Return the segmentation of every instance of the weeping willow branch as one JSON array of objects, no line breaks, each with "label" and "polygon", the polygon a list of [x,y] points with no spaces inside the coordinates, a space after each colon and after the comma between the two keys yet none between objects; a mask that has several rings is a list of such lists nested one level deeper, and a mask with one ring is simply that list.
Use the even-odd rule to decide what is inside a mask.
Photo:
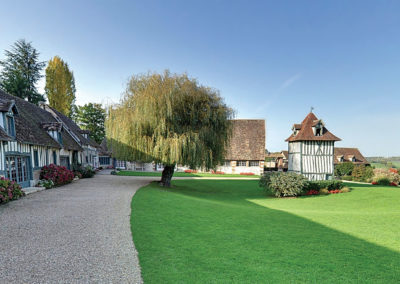
[{"label": "weeping willow branch", "polygon": [[121,160],[150,162],[154,161],[169,165],[179,164],[189,166],[193,168],[203,167],[207,169],[214,168],[222,162],[231,134],[231,123],[234,113],[224,102],[218,91],[208,87],[200,85],[195,79],[189,78],[186,74],[178,75],[166,71],[162,74],[151,73],[133,76],[128,83],[126,91],[119,104],[114,105],[109,108],[106,123],[106,135],[114,157]]}]

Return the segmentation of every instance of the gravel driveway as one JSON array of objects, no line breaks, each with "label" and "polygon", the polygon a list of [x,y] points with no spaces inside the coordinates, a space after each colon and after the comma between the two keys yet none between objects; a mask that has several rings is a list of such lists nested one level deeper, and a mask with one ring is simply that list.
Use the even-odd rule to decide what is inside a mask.
[{"label": "gravel driveway", "polygon": [[148,183],[151,179],[115,176],[98,174],[93,179],[84,179],[62,187],[32,194],[20,200],[11,202],[0,207],[0,283],[142,283],[140,269],[130,230],[130,200],[138,188]]}]

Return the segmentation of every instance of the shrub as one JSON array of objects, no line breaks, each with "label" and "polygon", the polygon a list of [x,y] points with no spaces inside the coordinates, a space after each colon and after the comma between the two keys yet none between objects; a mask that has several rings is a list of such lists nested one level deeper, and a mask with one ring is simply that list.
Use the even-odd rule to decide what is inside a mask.
[{"label": "shrub", "polygon": [[45,166],[41,169],[40,175],[40,179],[48,180],[52,180],[55,186],[57,186],[69,183],[73,180],[74,176],[74,173],[63,166],[58,166],[54,164],[49,164],[51,165]]},{"label": "shrub", "polygon": [[14,200],[18,199],[23,196],[25,196],[25,194],[20,185],[17,183],[8,179],[1,177],[0,180],[0,203],[6,203],[12,200]]},{"label": "shrub", "polygon": [[341,179],[347,181],[352,181],[353,180],[352,176],[342,176]]},{"label": "shrub", "polygon": [[278,197],[287,197],[300,195],[303,189],[307,183],[307,179],[303,176],[295,173],[274,172],[270,172],[264,174],[259,183],[266,191],[271,193]]},{"label": "shrub", "polygon": [[361,165],[356,165],[353,170],[352,173],[352,175],[353,181],[366,182],[370,182],[372,179],[374,175],[373,169],[369,166]]},{"label": "shrub", "polygon": [[111,170],[111,175],[117,175],[117,171],[113,170],[112,172]]},{"label": "shrub", "polygon": [[44,180],[39,180],[37,186],[44,187],[47,189],[49,189],[53,187],[54,187],[54,182],[52,180],[48,180],[42,179]]},{"label": "shrub", "polygon": [[385,177],[382,177],[380,178],[376,181],[378,185],[389,186],[391,184],[391,180],[390,182],[389,178]]},{"label": "shrub", "polygon": [[305,195],[309,195],[307,196],[312,195],[318,195],[320,192],[316,190],[310,190],[308,191],[307,191]]},{"label": "shrub", "polygon": [[75,171],[74,174],[74,176],[79,178],[80,180],[82,177],[82,176],[81,172],[77,171]]},{"label": "shrub", "polygon": [[398,184],[400,183],[400,175],[397,173],[396,173],[390,169],[375,169],[373,170],[374,174],[373,180],[376,181],[382,178],[387,178],[391,182]]},{"label": "shrub", "polygon": [[343,187],[341,190],[342,193],[347,193],[351,191],[349,187]]},{"label": "shrub", "polygon": [[341,189],[343,186],[343,182],[339,180],[324,180],[322,181],[308,181],[304,189],[304,191],[313,190],[318,190],[318,191],[324,188],[325,188],[328,190],[332,190]]},{"label": "shrub", "polygon": [[327,188],[323,188],[319,190],[319,193],[322,195],[328,195],[329,194],[329,190]]},{"label": "shrub", "polygon": [[341,163],[335,166],[335,168],[334,172],[335,176],[341,177],[343,176],[347,176],[351,175],[354,168],[354,164],[351,162],[343,162],[345,163]]},{"label": "shrub", "polygon": [[94,176],[96,172],[93,168],[89,165],[85,167],[84,167],[80,165],[76,165],[78,166],[74,167],[74,172],[79,172],[81,174],[81,178],[90,178]]},{"label": "shrub", "polygon": [[392,182],[391,181],[390,186],[396,186],[397,187],[399,185],[394,182]]}]

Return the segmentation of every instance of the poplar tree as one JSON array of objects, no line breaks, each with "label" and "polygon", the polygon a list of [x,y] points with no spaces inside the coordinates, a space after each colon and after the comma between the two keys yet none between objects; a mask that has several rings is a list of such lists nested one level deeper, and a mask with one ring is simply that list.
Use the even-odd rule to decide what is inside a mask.
[{"label": "poplar tree", "polygon": [[73,72],[69,70],[69,65],[59,57],[56,56],[49,61],[45,72],[46,74],[46,79],[45,92],[49,101],[49,105],[65,115],[70,116],[72,106],[74,105],[76,88],[75,87],[75,81],[74,77]]},{"label": "poplar tree", "polygon": [[114,157],[121,160],[163,163],[164,167],[160,184],[169,187],[176,164],[189,166],[191,168],[201,168],[209,169],[214,168],[224,160],[224,156],[231,133],[231,121],[234,112],[224,102],[218,91],[209,87],[200,85],[195,79],[189,78],[186,74],[180,75],[166,71],[162,74],[150,74],[132,76],[122,97],[120,103],[114,105],[109,108],[106,123],[106,135],[108,144],[111,148]]},{"label": "poplar tree", "polygon": [[13,44],[10,50],[5,50],[5,60],[0,61],[0,65],[2,68],[0,75],[0,87],[5,91],[12,95],[22,98],[32,103],[37,104],[41,101],[45,101],[43,95],[39,94],[36,87],[37,82],[42,78],[41,72],[45,66],[45,62],[39,61],[39,52],[32,46],[31,42],[21,39]]}]

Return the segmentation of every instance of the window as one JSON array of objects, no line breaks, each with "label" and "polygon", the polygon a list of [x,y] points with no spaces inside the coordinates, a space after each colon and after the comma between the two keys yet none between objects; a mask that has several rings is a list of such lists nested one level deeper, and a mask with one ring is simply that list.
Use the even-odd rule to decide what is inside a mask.
[{"label": "window", "polygon": [[46,165],[50,164],[49,163],[49,152],[47,148],[46,150]]},{"label": "window", "polygon": [[56,164],[57,164],[57,155],[56,151],[53,151],[53,163]]},{"label": "window", "polygon": [[39,160],[38,151],[36,150],[34,150],[34,165],[36,168],[39,167]]},{"label": "window", "polygon": [[110,163],[110,157],[99,157],[100,166],[101,165],[109,165]]},{"label": "window", "polygon": [[7,130],[8,134],[14,137],[15,135],[15,130],[14,117],[10,116],[7,115]]},{"label": "window", "polygon": [[88,163],[88,156],[84,157],[86,158],[86,163]]},{"label": "window", "polygon": [[259,161],[250,161],[249,164],[250,167],[258,167],[259,165]]},{"label": "window", "polygon": [[224,160],[224,166],[229,167],[231,166],[231,161],[226,160],[225,162]]},{"label": "window", "polygon": [[60,144],[64,144],[63,143],[61,132],[57,132],[57,139]]},{"label": "window", "polygon": [[241,166],[245,167],[247,165],[246,161],[237,161],[237,166]]}]

